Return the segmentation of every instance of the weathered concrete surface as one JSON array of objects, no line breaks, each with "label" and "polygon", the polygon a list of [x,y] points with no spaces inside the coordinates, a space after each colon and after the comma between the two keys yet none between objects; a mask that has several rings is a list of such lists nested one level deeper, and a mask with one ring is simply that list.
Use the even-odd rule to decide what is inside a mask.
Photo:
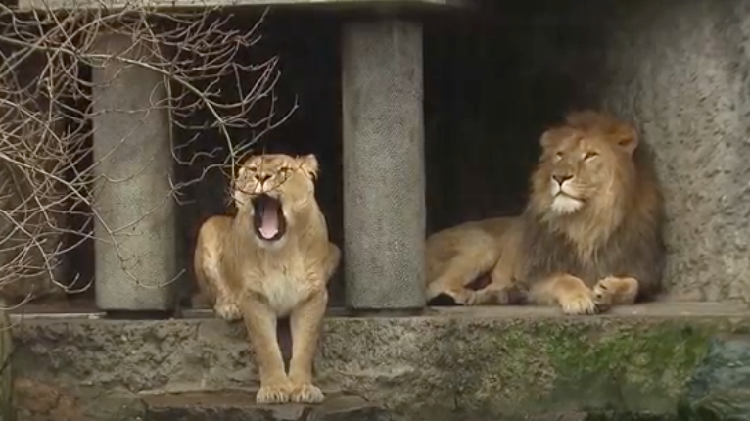
[{"label": "weathered concrete surface", "polygon": [[144,399],[147,408],[146,421],[204,421],[208,420],[237,421],[313,420],[320,421],[389,421],[390,417],[387,410],[374,405],[359,397],[339,395],[330,397],[320,405],[307,405],[297,404],[260,406],[254,403],[254,394],[245,392],[232,392],[219,395],[191,393],[178,395],[150,397]]},{"label": "weathered concrete surface", "polygon": [[[750,376],[743,377],[750,364],[750,311],[725,305],[646,305],[619,309],[615,314],[592,317],[562,317],[555,309],[527,308],[494,308],[443,310],[425,316],[372,318],[328,317],[322,348],[316,362],[316,376],[325,392],[354,394],[388,410],[395,419],[504,419],[563,412],[580,413],[606,409],[637,412],[650,411],[664,415],[675,414],[689,392],[696,401],[708,392],[723,390],[715,384],[731,386],[727,379],[750,382]],[[146,404],[139,398],[163,392],[198,392],[245,391],[257,388],[257,373],[243,327],[214,319],[194,319],[154,321],[36,319],[17,324],[13,331],[20,347],[15,360],[25,414],[57,411],[93,419],[112,420],[141,413]],[[30,396],[51,396],[42,400]],[[731,334],[734,342],[723,339]]]},{"label": "weathered concrete surface", "polygon": [[342,30],[342,101],[343,127],[344,267],[347,306],[363,310],[386,309],[420,309],[425,306],[424,247],[426,217],[425,196],[423,90],[423,43],[422,24],[417,22],[379,20],[347,23]]},{"label": "weathered concrete surface", "polygon": [[[96,304],[102,310],[166,310],[172,308],[173,302],[174,281],[177,275],[175,245],[175,205],[171,183],[172,165],[170,120],[166,77],[161,73],[145,68],[113,60],[92,67],[93,149],[95,164],[92,170],[95,176],[94,230],[96,237],[95,254]],[[98,35],[95,46],[96,53],[114,56],[121,55],[128,59],[149,63],[155,53],[147,44],[137,45],[129,36],[118,33],[104,33]]]}]

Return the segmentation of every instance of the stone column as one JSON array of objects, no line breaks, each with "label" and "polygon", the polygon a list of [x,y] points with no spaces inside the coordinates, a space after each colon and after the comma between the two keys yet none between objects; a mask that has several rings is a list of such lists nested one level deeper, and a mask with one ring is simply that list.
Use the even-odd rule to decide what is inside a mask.
[{"label": "stone column", "polygon": [[343,30],[343,113],[345,268],[347,306],[359,310],[413,310],[424,308],[425,175],[424,161],[422,26],[418,23],[390,21],[348,23]]},{"label": "stone column", "polygon": [[[93,88],[94,132],[93,148],[95,163],[95,176],[99,177],[96,187],[95,209],[98,215],[95,225],[95,259],[96,303],[102,310],[168,310],[173,302],[172,281],[176,274],[175,249],[174,205],[168,178],[172,171],[169,118],[164,76],[158,72],[115,60],[111,60],[92,69]],[[129,37],[113,34],[101,36],[96,47],[100,53],[117,54],[129,49],[125,57],[139,60],[148,49],[134,48]]]}]

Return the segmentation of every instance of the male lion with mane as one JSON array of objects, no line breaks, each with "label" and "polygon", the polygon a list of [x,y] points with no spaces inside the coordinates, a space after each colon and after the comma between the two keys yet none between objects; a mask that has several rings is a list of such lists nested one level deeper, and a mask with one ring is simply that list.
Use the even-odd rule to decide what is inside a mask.
[{"label": "male lion with mane", "polygon": [[[558,304],[566,314],[593,314],[612,305],[630,304],[652,298],[660,291],[666,252],[662,235],[664,220],[663,200],[658,181],[649,155],[643,146],[639,147],[636,130],[632,125],[607,114],[588,111],[570,114],[564,124],[545,131],[539,140],[542,150],[539,164],[532,176],[530,201],[521,216],[509,218],[497,218],[466,223],[435,234],[428,242],[428,299],[444,293],[460,304],[508,303],[511,291],[523,291],[526,301],[537,304]],[[477,292],[466,287],[482,274],[490,274],[490,285]],[[430,273],[429,266],[440,260],[443,270]]]},{"label": "male lion with mane", "polygon": [[[203,297],[210,301],[217,315],[226,320],[235,320],[243,318],[255,351],[260,381],[257,403],[268,403],[298,402],[315,403],[323,401],[324,395],[312,382],[312,367],[328,299],[326,286],[340,262],[340,249],[329,241],[327,223],[314,197],[314,182],[319,165],[313,155],[295,158],[287,155],[265,155],[252,157],[242,164],[233,187],[233,197],[237,212],[236,217],[214,216],[203,223],[199,231],[194,259],[195,274]],[[277,319],[289,316],[293,346],[288,377],[277,339]]]}]

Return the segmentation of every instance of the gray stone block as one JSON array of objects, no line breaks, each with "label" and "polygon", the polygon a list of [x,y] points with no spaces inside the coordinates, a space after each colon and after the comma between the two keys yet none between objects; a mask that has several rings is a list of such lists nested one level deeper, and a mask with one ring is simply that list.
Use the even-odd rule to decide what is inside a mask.
[{"label": "gray stone block", "polygon": [[[92,69],[93,79],[94,138],[93,145],[97,182],[94,208],[97,214],[95,226],[95,256],[96,302],[100,308],[108,310],[167,310],[173,305],[172,281],[176,277],[174,203],[169,179],[172,171],[170,127],[164,75],[142,67],[114,60]],[[107,54],[121,54],[133,46],[130,37],[113,34],[102,35],[97,44],[98,51]],[[139,47],[135,47],[122,56],[133,60],[148,59]]]},{"label": "gray stone block", "polygon": [[348,23],[343,30],[343,87],[344,246],[347,305],[356,309],[420,309],[425,305],[424,286],[425,193],[422,59],[422,28],[420,24],[394,21],[380,21],[364,23]]}]

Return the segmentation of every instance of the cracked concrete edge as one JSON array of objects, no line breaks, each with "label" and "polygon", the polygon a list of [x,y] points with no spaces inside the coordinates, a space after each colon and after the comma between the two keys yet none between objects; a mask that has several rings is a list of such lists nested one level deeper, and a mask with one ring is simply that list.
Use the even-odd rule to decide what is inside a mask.
[{"label": "cracked concrete edge", "polygon": [[[399,414],[440,419],[462,413],[507,416],[520,413],[543,413],[613,406],[629,410],[672,411],[687,389],[687,385],[721,332],[747,332],[750,325],[750,313],[715,314],[711,312],[693,317],[671,316],[604,316],[585,318],[550,316],[519,312],[513,317],[494,317],[486,309],[473,312],[446,312],[434,316],[362,318],[333,317],[326,320],[323,342],[316,363],[316,380],[328,394],[343,391],[366,397]],[[214,319],[150,321],[81,320],[31,320],[15,326],[14,333],[19,350],[14,361],[17,380],[29,382],[37,388],[53,388],[59,402],[69,395],[70,406],[88,412],[114,405],[95,404],[95,397],[107,391],[109,399],[160,392],[247,390],[258,386],[256,370],[243,327]],[[39,405],[41,400],[31,400],[28,405]]]}]

